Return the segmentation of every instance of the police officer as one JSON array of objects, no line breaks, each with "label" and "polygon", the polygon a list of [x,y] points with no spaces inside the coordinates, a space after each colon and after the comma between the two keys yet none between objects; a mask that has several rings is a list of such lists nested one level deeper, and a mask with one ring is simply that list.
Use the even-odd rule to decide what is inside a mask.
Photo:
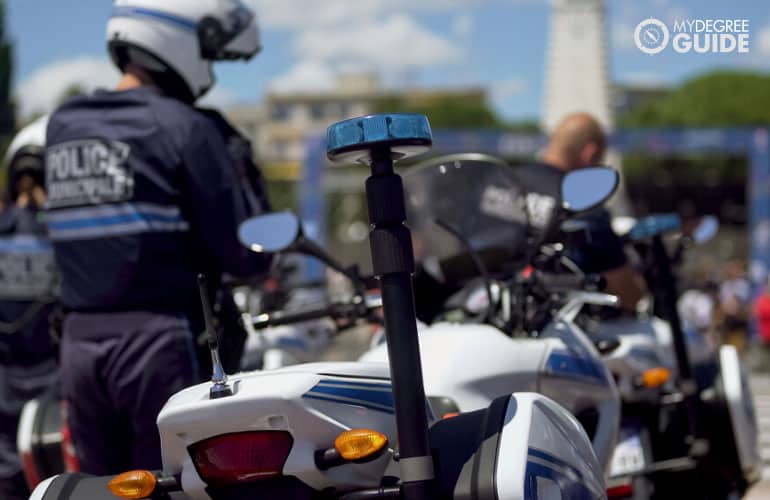
[{"label": "police officer", "polygon": [[108,52],[124,76],[116,89],[72,99],[52,114],[47,135],[48,228],[62,275],[62,301],[69,312],[64,321],[61,353],[63,394],[69,404],[68,420],[82,471],[103,475],[133,468],[161,468],[159,436],[154,420],[170,395],[199,380],[191,332],[199,329],[200,310],[196,274],[247,276],[267,270],[271,258],[251,253],[237,241],[237,225],[249,216],[268,209],[261,181],[251,161],[250,147],[217,113],[195,109],[194,102],[214,86],[213,61],[252,58],[261,48],[253,12],[237,0],[116,0],[107,29]]},{"label": "police officer", "polygon": [[[606,292],[618,296],[624,309],[631,312],[635,310],[637,303],[647,292],[644,277],[627,261],[622,243],[612,229],[610,212],[603,207],[599,207],[576,218],[584,223],[588,237],[578,244],[569,249],[571,256],[585,273],[601,274],[606,280]],[[554,191],[559,189],[562,174],[570,171],[601,164],[605,155],[607,142],[606,135],[594,117],[586,113],[575,113],[567,116],[558,124],[550,137],[542,158],[543,163],[525,170],[535,172],[541,181],[536,185],[542,187],[551,186]]]},{"label": "police officer", "polygon": [[27,402],[54,388],[57,377],[57,348],[49,335],[49,317],[54,307],[58,281],[51,245],[46,236],[42,207],[45,202],[44,181],[44,146],[47,117],[42,117],[18,133],[6,154],[8,205],[0,215],[0,499],[26,499],[29,495],[21,469],[21,465],[16,448],[16,436],[22,407]]}]

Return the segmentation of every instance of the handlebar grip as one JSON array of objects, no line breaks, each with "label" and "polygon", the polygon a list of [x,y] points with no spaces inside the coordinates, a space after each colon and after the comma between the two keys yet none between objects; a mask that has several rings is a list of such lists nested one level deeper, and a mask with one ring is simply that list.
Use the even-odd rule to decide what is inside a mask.
[{"label": "handlebar grip", "polygon": [[279,311],[257,315],[252,321],[254,328],[259,329],[296,323],[334,316],[334,308],[331,306],[323,306],[325,307],[304,310],[293,312],[285,312]]}]

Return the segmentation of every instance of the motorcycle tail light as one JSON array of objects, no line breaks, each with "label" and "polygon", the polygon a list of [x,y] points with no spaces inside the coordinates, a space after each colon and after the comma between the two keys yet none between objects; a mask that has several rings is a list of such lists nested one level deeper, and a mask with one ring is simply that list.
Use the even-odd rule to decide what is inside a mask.
[{"label": "motorcycle tail light", "polygon": [[199,475],[203,481],[212,486],[223,486],[272,478],[280,476],[293,444],[293,439],[289,433],[284,431],[257,431],[226,434],[213,437],[191,445],[188,450]]},{"label": "motorcycle tail light", "polygon": [[632,484],[622,484],[607,488],[607,497],[610,499],[614,499],[629,498],[633,496],[633,488]]}]

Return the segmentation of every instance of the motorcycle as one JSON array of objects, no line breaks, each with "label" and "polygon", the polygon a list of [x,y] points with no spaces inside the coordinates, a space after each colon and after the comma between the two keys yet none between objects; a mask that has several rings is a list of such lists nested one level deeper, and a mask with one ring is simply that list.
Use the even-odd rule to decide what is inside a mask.
[{"label": "motorcycle", "polygon": [[[328,132],[328,157],[333,160],[368,163],[372,174],[367,183],[374,270],[380,281],[387,340],[391,353],[389,364],[356,362],[302,364],[271,371],[225,376],[218,359],[216,336],[211,328],[210,344],[215,368],[212,383],[190,387],[171,397],[157,418],[162,445],[163,471],[133,471],[114,477],[103,478],[63,475],[49,479],[36,488],[32,499],[164,498],[225,499],[261,497],[422,500],[444,498],[532,499],[559,496],[563,498],[605,498],[602,473],[587,437],[576,419],[552,400],[535,393],[504,394],[483,409],[436,421],[432,419],[424,392],[410,275],[413,268],[409,229],[405,225],[403,186],[393,168],[393,161],[429,150],[432,140],[427,119],[419,115],[391,114],[352,119],[333,125]],[[305,248],[314,246],[302,234],[295,218],[277,212],[245,223],[240,232],[241,240],[255,251],[280,252],[304,240]],[[366,302],[350,303],[324,308],[332,315],[367,310]],[[200,293],[208,325],[212,316],[205,289]]]},{"label": "motorcycle", "polygon": [[[614,344],[615,348],[604,354],[606,362],[618,382],[623,402],[622,438],[614,455],[609,484],[624,493],[620,497],[647,498],[668,498],[682,492],[682,483],[693,478],[693,487],[688,492],[700,498],[727,498],[732,494],[742,495],[750,485],[759,479],[761,462],[758,451],[758,429],[748,378],[732,345],[715,348],[696,332],[687,333],[683,327],[677,302],[679,297],[673,266],[680,262],[686,249],[713,237],[719,227],[716,218],[706,217],[687,232],[677,214],[649,216],[638,221],[622,220],[614,224],[624,241],[638,254],[652,297],[651,309],[638,317],[602,322],[586,331],[592,336]],[[675,240],[673,251],[666,247],[664,235],[672,235]],[[648,493],[638,494],[639,486]]]},{"label": "motorcycle", "polygon": [[[535,269],[523,280],[518,273],[531,263],[547,260],[541,251],[552,251],[544,242],[565,219],[605,202],[617,186],[617,172],[604,166],[568,172],[562,182],[562,206],[553,206],[549,213],[530,213],[549,205],[544,196],[525,186],[520,177],[520,167],[512,167],[497,158],[477,153],[434,158],[415,166],[404,174],[409,219],[424,268],[439,276],[441,287],[461,290],[447,300],[442,314],[433,322],[418,329],[426,393],[438,415],[449,415],[481,409],[501,394],[523,390],[535,391],[552,399],[574,414],[589,436],[603,470],[608,468],[616,440],[620,419],[620,400],[612,375],[603,364],[601,354],[575,321],[584,305],[616,305],[617,299],[599,292],[601,279],[591,276],[566,276]],[[389,347],[380,343],[358,359],[362,361],[388,361]],[[548,264],[541,262],[539,268],[548,268]]]},{"label": "motorcycle", "polygon": [[270,277],[262,282],[261,287],[243,286],[236,289],[234,295],[242,313],[241,320],[248,334],[240,366],[241,371],[266,370],[318,360],[329,344],[336,330],[334,323],[326,319],[322,319],[261,329],[254,328],[252,317],[284,309],[289,310],[307,307],[324,302],[328,298],[324,283],[297,282],[296,276],[298,267],[282,257]]}]

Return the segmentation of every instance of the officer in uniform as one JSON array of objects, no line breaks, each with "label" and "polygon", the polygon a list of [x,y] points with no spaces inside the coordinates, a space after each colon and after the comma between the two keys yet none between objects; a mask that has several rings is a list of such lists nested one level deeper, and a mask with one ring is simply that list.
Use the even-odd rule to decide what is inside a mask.
[{"label": "officer in uniform", "polygon": [[174,393],[202,379],[194,351],[194,334],[202,329],[196,276],[202,272],[216,282],[224,273],[241,278],[266,271],[272,259],[248,251],[237,240],[238,223],[269,208],[260,177],[251,160],[250,147],[218,113],[196,109],[193,104],[214,85],[212,62],[222,60],[249,59],[261,49],[254,13],[238,0],[195,2],[184,0],[116,0],[107,29],[108,52],[124,76],[116,89],[70,99],[51,116],[47,137],[48,227],[62,278],[62,302],[69,312],[64,320],[61,355],[63,394],[68,403],[68,420],[82,471],[95,474],[109,474],[132,468],[157,469],[161,467],[159,435],[154,421],[166,400]]},{"label": "officer in uniform", "polygon": [[43,117],[22,130],[13,141],[6,156],[8,205],[0,215],[0,499],[26,499],[29,495],[21,469],[21,465],[16,448],[18,424],[23,404],[55,388],[58,376],[57,349],[49,334],[49,319],[54,307],[58,284],[51,244],[46,237],[42,208],[45,201],[44,184],[44,145],[47,117]]}]

